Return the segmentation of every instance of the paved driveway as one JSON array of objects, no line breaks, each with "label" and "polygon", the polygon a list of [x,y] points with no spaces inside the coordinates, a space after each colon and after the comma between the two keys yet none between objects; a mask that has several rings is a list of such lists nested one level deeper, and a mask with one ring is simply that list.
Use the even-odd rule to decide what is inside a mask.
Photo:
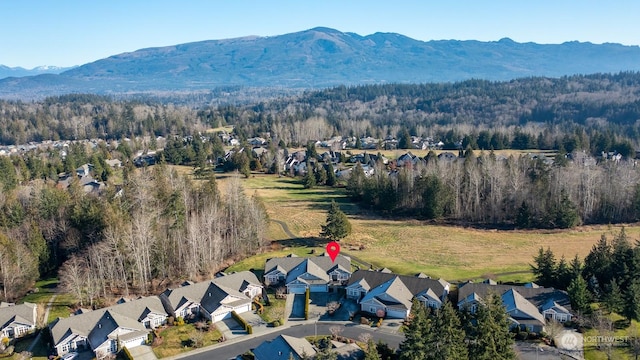
[{"label": "paved driveway", "polygon": [[151,347],[146,345],[141,345],[128,350],[130,353],[135,360],[157,360],[157,358],[153,352]]},{"label": "paved driveway", "polygon": [[305,294],[289,294],[287,300],[292,302],[291,311],[288,318],[291,319],[304,319],[305,299]]}]

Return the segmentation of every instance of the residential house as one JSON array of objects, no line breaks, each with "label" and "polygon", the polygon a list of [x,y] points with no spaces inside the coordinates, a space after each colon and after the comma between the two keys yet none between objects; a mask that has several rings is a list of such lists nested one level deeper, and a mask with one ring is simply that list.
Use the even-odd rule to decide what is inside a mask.
[{"label": "residential house", "polygon": [[255,147],[259,147],[267,144],[267,140],[261,137],[253,137],[255,138],[251,138],[247,139],[248,144],[253,146]]},{"label": "residential house", "polygon": [[10,340],[21,337],[35,330],[36,326],[36,304],[26,302],[22,304],[18,305],[7,303],[3,303],[0,307],[0,330],[2,333],[2,338],[6,338]]},{"label": "residential house", "polygon": [[250,311],[252,298],[262,293],[262,287],[254,274],[248,271],[244,271],[217,278],[211,281],[207,281],[166,290],[159,296],[167,313],[176,317],[194,317],[199,315],[214,322],[232,317],[230,312],[242,313]]},{"label": "residential house", "polygon": [[[341,178],[349,178],[350,175],[354,168],[355,167],[351,167],[346,169],[340,170],[336,172],[336,177]],[[369,165],[362,165],[361,167],[365,176],[370,177],[374,175],[375,173],[375,168]]]},{"label": "residential house", "polygon": [[439,160],[450,161],[455,161],[457,158],[457,156],[451,152],[442,152],[437,156]]},{"label": "residential house", "polygon": [[337,356],[337,360],[360,360],[365,358],[365,352],[357,344],[353,343],[344,343],[337,341],[331,341],[332,346],[332,350]]},{"label": "residential house", "polygon": [[573,316],[570,310],[570,301],[567,293],[558,289],[540,287],[532,283],[526,286],[502,285],[487,283],[473,283],[469,282],[461,285],[458,290],[458,308],[473,313],[484,303],[484,299],[491,293],[500,296],[508,314],[513,327],[517,327],[531,331],[538,332],[543,331],[547,319],[553,319],[559,322],[570,321]]},{"label": "residential house", "polygon": [[122,166],[122,161],[118,159],[109,159],[105,160],[105,163],[112,168],[121,168]]},{"label": "residential house", "polygon": [[332,151],[327,151],[321,154],[320,155],[320,160],[326,163],[336,164],[340,162],[342,156],[341,152],[330,150]]},{"label": "residential house", "polygon": [[288,293],[292,293],[297,294],[305,292],[307,288],[312,292],[327,292],[332,291],[334,287],[344,285],[349,279],[351,275],[351,262],[350,258],[339,254],[333,262],[329,256],[325,254],[321,256],[306,258],[291,256],[268,259],[265,265],[264,277],[266,285],[282,284],[286,286]]},{"label": "residential house", "polygon": [[136,167],[140,167],[154,165],[156,162],[156,153],[155,151],[153,152],[149,152],[146,154],[142,154],[134,158],[133,162]]},{"label": "residential house", "polygon": [[404,319],[409,315],[414,297],[424,305],[434,308],[439,308],[449,295],[450,284],[442,279],[437,280],[422,276],[411,276],[399,275],[388,272],[364,270],[359,270],[353,273],[346,288],[346,297],[357,301],[362,311],[382,317]]},{"label": "residential house", "polygon": [[414,155],[410,152],[408,152],[397,158],[396,165],[399,167],[407,166],[411,166],[415,167],[421,159],[419,157]]},{"label": "residential house", "polygon": [[132,348],[146,343],[148,338],[149,330],[165,324],[167,320],[167,314],[159,297],[152,296],[124,302],[105,308],[92,311],[81,312],[68,318],[59,318],[49,325],[53,345],[56,350],[57,355],[61,356],[72,351],[92,350],[99,359],[115,353],[122,347]]},{"label": "residential house", "polygon": [[258,158],[259,158],[266,153],[268,153],[268,151],[266,148],[262,147],[254,147],[252,150],[253,155],[254,155]]},{"label": "residential house", "polygon": [[293,359],[298,360],[315,356],[317,352],[315,348],[304,338],[299,338],[286,335],[281,335],[270,341],[266,341],[262,343],[252,351],[254,355],[254,360],[286,360]]}]

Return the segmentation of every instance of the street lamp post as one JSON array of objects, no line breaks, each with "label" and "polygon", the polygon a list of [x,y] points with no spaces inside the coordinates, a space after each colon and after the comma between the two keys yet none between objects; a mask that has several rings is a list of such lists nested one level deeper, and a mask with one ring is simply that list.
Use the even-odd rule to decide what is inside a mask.
[{"label": "street lamp post", "polygon": [[317,338],[317,324],[319,320],[320,317],[320,313],[318,311],[316,314],[316,319],[314,325],[315,323],[314,329],[315,327],[315,338]]}]

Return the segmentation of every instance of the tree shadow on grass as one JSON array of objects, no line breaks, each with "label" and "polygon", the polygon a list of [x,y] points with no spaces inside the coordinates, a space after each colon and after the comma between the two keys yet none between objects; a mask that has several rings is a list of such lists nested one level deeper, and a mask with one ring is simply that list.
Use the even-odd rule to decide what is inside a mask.
[{"label": "tree shadow on grass", "polygon": [[[329,242],[326,239],[317,237],[298,237],[282,240],[273,241],[274,243],[283,247],[321,247],[325,246]],[[310,250],[309,255],[314,255]]]},{"label": "tree shadow on grass", "polygon": [[630,326],[630,322],[628,319],[624,318],[622,319],[621,319],[614,321],[614,327],[616,330],[620,330],[628,328]]}]

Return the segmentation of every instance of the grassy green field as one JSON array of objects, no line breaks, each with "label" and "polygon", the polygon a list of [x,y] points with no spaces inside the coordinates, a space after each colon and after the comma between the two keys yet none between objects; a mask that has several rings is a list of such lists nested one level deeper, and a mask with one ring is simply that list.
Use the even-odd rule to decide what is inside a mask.
[{"label": "grassy green field", "polygon": [[629,359],[633,357],[629,347],[627,347],[623,340],[629,337],[636,337],[640,336],[640,323],[634,320],[630,324],[619,314],[613,313],[606,316],[611,320],[614,328],[613,332],[601,333],[597,330],[592,328],[587,330],[584,334],[584,355],[586,360],[607,360],[608,358],[605,348],[602,344],[598,344],[598,336],[611,337],[615,337],[614,345],[611,349],[613,359]]},{"label": "grassy green field", "polygon": [[[193,324],[186,324],[179,326],[170,326],[161,331],[160,335],[162,339],[161,344],[153,347],[153,351],[158,358],[162,358],[177,355],[181,353],[193,350],[193,348],[185,345],[193,336],[198,331]],[[205,347],[217,343],[222,335],[217,329],[211,330],[200,334],[203,334],[201,347]]]},{"label": "grassy green field", "polygon": [[44,314],[47,303],[51,300],[52,296],[56,294],[55,290],[60,280],[53,278],[49,279],[44,279],[37,282],[35,287],[39,290],[28,295],[22,300],[25,302],[30,302],[38,304],[38,320],[39,324],[48,324],[59,317],[69,317],[72,310],[72,306],[76,303],[75,299],[70,294],[58,293],[52,304],[49,314],[48,319],[44,319]]},{"label": "grassy green field", "polygon": [[[550,247],[558,257],[564,256],[569,260],[577,255],[583,258],[602,234],[612,235],[620,230],[621,226],[584,226],[569,230],[514,231],[488,230],[445,225],[432,222],[409,219],[390,219],[382,217],[373,212],[361,209],[349,201],[343,189],[317,188],[304,190],[299,180],[272,175],[254,174],[249,178],[241,180],[248,194],[257,194],[264,202],[271,219],[283,221],[299,239],[291,241],[279,224],[271,223],[268,232],[269,238],[276,241],[288,250],[275,246],[276,252],[258,255],[233,265],[232,270],[259,269],[267,258],[294,252],[309,252],[306,248],[297,250],[296,246],[323,247],[325,242],[318,238],[321,225],[326,221],[326,212],[332,199],[337,201],[352,223],[353,233],[341,242],[343,251],[380,267],[385,267],[402,274],[424,273],[451,281],[492,277],[504,281],[530,281],[529,265],[540,247]],[[640,227],[636,225],[627,225],[626,230],[631,239],[640,239]],[[224,187],[224,177],[219,181]]]}]

